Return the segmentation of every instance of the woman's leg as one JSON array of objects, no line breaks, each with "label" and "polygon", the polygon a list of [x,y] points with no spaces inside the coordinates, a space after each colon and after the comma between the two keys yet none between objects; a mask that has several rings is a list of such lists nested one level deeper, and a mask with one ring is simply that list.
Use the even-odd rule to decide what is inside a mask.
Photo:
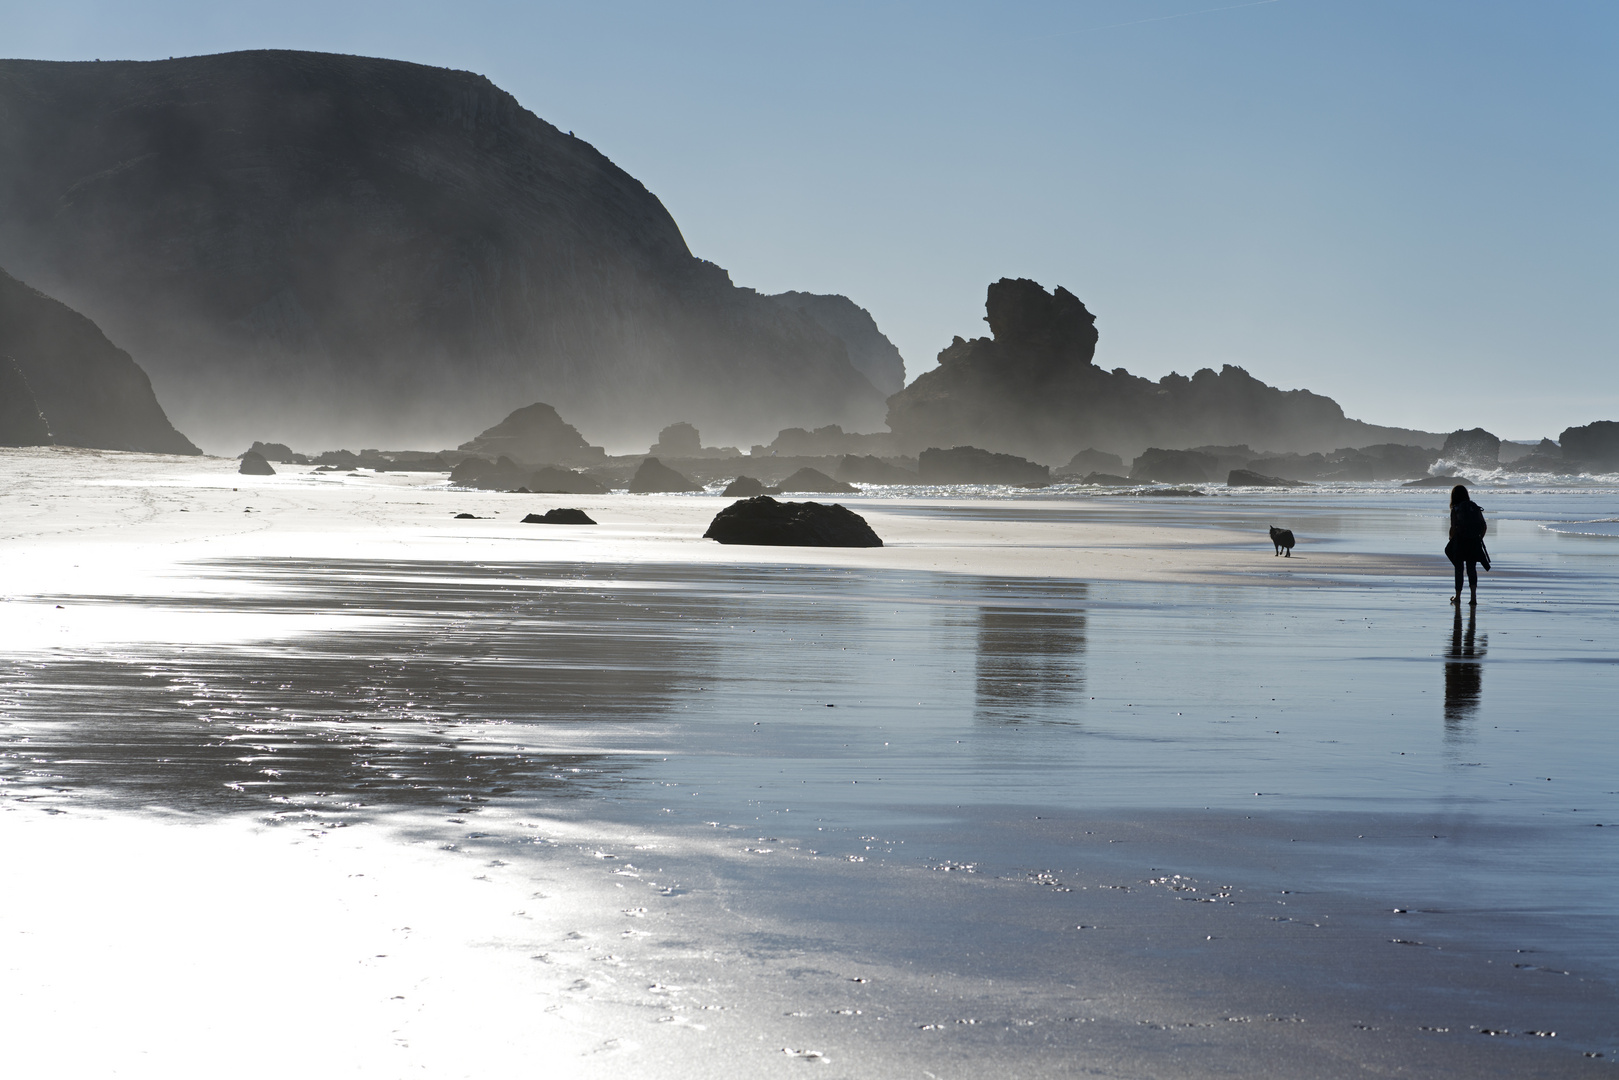
[{"label": "woman's leg", "polygon": [[[1468,561],[1466,565],[1471,594],[1471,603],[1476,605],[1477,601],[1478,567],[1476,562]],[[1461,568],[1457,566],[1457,596],[1460,597],[1460,584]]]},{"label": "woman's leg", "polygon": [[1452,553],[1451,549],[1447,546],[1446,553],[1453,563],[1455,578],[1455,588],[1451,602],[1459,605],[1459,600],[1462,592],[1463,574],[1463,562]]}]

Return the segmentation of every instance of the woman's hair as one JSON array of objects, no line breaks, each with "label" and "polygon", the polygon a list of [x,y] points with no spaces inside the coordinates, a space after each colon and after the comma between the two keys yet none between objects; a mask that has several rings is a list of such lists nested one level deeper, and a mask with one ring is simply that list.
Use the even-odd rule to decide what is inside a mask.
[{"label": "woman's hair", "polygon": [[1470,501],[1468,490],[1464,485],[1459,484],[1454,486],[1451,493],[1450,504],[1453,507],[1464,504]]}]

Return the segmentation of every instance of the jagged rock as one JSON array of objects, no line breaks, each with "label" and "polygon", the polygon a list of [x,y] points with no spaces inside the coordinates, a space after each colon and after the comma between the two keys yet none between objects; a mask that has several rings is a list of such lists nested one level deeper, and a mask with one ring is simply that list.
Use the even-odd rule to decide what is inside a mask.
[{"label": "jagged rock", "polygon": [[859,490],[849,484],[836,480],[813,468],[807,467],[798,470],[770,490],[768,494],[780,494],[800,492],[807,493],[827,493],[858,494]]},{"label": "jagged rock", "polygon": [[1211,478],[1211,470],[1218,468],[1219,462],[1215,457],[1195,451],[1149,448],[1133,461],[1130,477],[1135,482],[1151,481],[1176,484],[1208,482]]},{"label": "jagged rock", "polygon": [[1003,279],[990,286],[986,303],[992,337],[955,341],[939,354],[939,364],[889,399],[889,424],[902,448],[966,442],[1045,460],[1063,460],[1085,445],[1133,449],[1149,446],[1246,443],[1298,451],[1317,451],[1360,442],[1391,441],[1440,443],[1434,434],[1378,427],[1347,419],[1333,400],[1301,390],[1285,391],[1265,385],[1240,368],[1204,369],[1189,377],[1173,373],[1153,383],[1118,368],[1109,373],[1093,364],[1097,335],[1092,314],[1064,288],[1050,294],[1034,281]]},{"label": "jagged rock", "polygon": [[1076,474],[1085,474],[1097,472],[1118,474],[1124,472],[1124,463],[1121,456],[1092,448],[1078,451],[1063,469],[1058,471]]},{"label": "jagged rock", "polygon": [[[145,62],[70,63],[1,60],[0,233],[16,270],[39,281],[72,282],[76,299],[173,389],[172,409],[209,439],[277,421],[370,444],[408,432],[465,424],[541,387],[556,388],[550,401],[600,437],[623,443],[679,414],[708,429],[747,418],[749,439],[791,422],[880,424],[884,397],[851,363],[847,346],[805,313],[732,284],[724,269],[694,257],[659,198],[583,140],[546,123],[478,74],[388,60],[284,50],[266,50]],[[536,464],[569,462],[492,447],[475,451]]]},{"label": "jagged rock", "polygon": [[696,457],[704,453],[699,430],[688,422],[678,422],[664,428],[660,433],[657,443],[649,450],[653,456],[682,457]]},{"label": "jagged rock", "polygon": [[724,490],[722,494],[729,497],[746,498],[764,494],[766,487],[760,480],[749,476],[743,475],[735,478]]},{"label": "jagged rock", "polygon": [[1098,472],[1093,472],[1086,475],[1080,482],[1087,485],[1102,486],[1135,486],[1134,482],[1127,478],[1118,475]]},{"label": "jagged rock", "polygon": [[1565,459],[1589,464],[1599,471],[1606,471],[1619,466],[1619,421],[1597,421],[1587,425],[1566,428],[1560,435],[1561,456]]},{"label": "jagged rock", "polygon": [[533,523],[571,525],[593,525],[598,524],[582,510],[571,508],[558,508],[547,511],[544,515],[531,513],[522,518],[522,523]]},{"label": "jagged rock", "polygon": [[717,514],[704,536],[725,544],[781,546],[881,547],[880,539],[861,516],[838,504],[778,502],[766,494],[735,503]]},{"label": "jagged rock", "polygon": [[808,457],[821,457],[851,454],[894,456],[896,443],[893,434],[888,432],[869,434],[845,432],[839,424],[829,424],[811,431],[796,427],[782,429],[770,445],[754,445],[751,456]]},{"label": "jagged rock", "polygon": [[1230,470],[1227,480],[1227,487],[1286,487],[1311,486],[1306,482],[1265,475],[1245,469]]},{"label": "jagged rock", "polygon": [[347,450],[340,449],[324,452],[316,456],[312,461],[318,466],[324,466],[339,469],[352,469],[361,465],[359,456]]},{"label": "jagged rock", "polygon": [[22,446],[49,445],[51,441],[49,427],[34,398],[24,373],[10,357],[0,355],[0,446]]},{"label": "jagged rock", "polygon": [[888,463],[874,456],[864,456],[846,455],[840,463],[836,473],[836,479],[846,482],[891,485],[911,485],[919,482],[919,473]]},{"label": "jagged rock", "polygon": [[276,475],[276,471],[261,453],[250,450],[242,455],[240,460],[239,473],[245,475],[259,475],[263,476]]},{"label": "jagged rock", "polygon": [[950,449],[927,448],[919,456],[919,482],[923,484],[1006,484],[1021,485],[1050,483],[1050,468],[1013,455],[995,453],[972,446],[957,446]]},{"label": "jagged rock", "polygon": [[560,467],[548,466],[535,470],[526,469],[504,456],[493,462],[477,457],[466,457],[450,471],[450,483],[457,486],[487,490],[520,491],[527,493],[581,494],[603,494],[609,489],[590,476]]},{"label": "jagged rock", "polygon": [[[0,390],[0,443],[15,445],[44,444],[193,455],[201,452],[173,427],[157,400],[147,376],[127,352],[113,345],[91,319],[0,270],[0,359]],[[0,172],[4,171],[8,153],[0,149]],[[39,438],[41,420],[48,435]]]},{"label": "jagged rock", "polygon": [[885,396],[895,393],[904,386],[904,360],[895,346],[881,331],[868,311],[842,295],[820,295],[801,292],[788,292],[768,297],[778,303],[797,310],[841,340],[855,369],[860,372]]},{"label": "jagged rock", "polygon": [[560,467],[546,466],[529,473],[525,486],[533,493],[572,494],[605,494],[610,489],[598,480],[586,474]]},{"label": "jagged rock", "polygon": [[664,465],[655,457],[648,457],[643,461],[630,482],[628,490],[632,493],[656,493],[685,492],[701,490],[702,486],[693,482],[678,472]]},{"label": "jagged rock", "polygon": [[535,403],[514,411],[499,423],[487,429],[474,439],[459,446],[461,451],[482,455],[506,456],[517,462],[528,464],[597,464],[606,459],[603,447],[590,445],[574,426],[565,422],[550,404]]},{"label": "jagged rock", "polygon": [[1404,488],[1415,488],[1452,487],[1458,484],[1464,484],[1468,482],[1462,477],[1454,474],[1442,474],[1411,481],[1400,485]]},{"label": "jagged rock", "polygon": [[1453,431],[1446,439],[1439,456],[1445,460],[1460,462],[1481,467],[1495,467],[1499,460],[1500,439],[1481,428]]}]

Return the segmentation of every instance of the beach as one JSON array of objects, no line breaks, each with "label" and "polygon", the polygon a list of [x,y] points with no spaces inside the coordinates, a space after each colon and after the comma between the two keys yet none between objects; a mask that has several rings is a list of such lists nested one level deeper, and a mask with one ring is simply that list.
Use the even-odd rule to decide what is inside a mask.
[{"label": "beach", "polygon": [[[1475,611],[1450,606],[1443,490],[1293,490],[1162,497],[1069,490],[882,491],[840,498],[885,539],[877,549],[744,548],[702,540],[722,496],[547,496],[449,490],[441,474],[237,473],[229,460],[30,448],[0,451],[0,818],[13,885],[0,896],[0,1023],[14,1061],[116,1075],[184,1075],[226,1062],[238,1074],[770,1076],[812,1067],[828,1076],[1604,1076],[1619,1058],[1618,737],[1611,720],[1619,609],[1619,493],[1603,486],[1481,489],[1494,559]],[[598,526],[523,525],[521,516],[559,506],[584,508]],[[1299,534],[1293,558],[1277,558],[1265,533],[1274,523]]]}]

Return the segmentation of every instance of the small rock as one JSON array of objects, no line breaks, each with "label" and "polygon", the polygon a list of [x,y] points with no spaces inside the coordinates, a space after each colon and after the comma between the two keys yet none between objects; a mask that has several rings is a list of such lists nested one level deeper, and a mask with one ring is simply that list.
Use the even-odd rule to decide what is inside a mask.
[{"label": "small rock", "polygon": [[593,525],[597,523],[584,512],[573,508],[558,508],[547,511],[544,515],[531,513],[522,518],[522,523],[577,525]]},{"label": "small rock", "polygon": [[249,450],[241,456],[239,473],[245,475],[256,475],[267,476],[277,474],[274,469],[262,454]]}]

